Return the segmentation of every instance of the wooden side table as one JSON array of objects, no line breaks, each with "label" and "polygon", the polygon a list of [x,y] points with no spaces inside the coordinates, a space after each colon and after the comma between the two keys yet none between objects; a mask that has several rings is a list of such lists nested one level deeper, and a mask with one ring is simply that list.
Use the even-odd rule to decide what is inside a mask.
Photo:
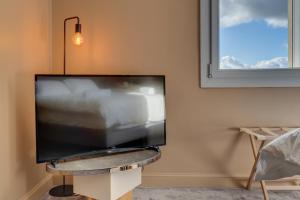
[{"label": "wooden side table", "polygon": [[54,166],[50,164],[45,165],[47,172],[57,175],[72,175],[73,177],[74,193],[96,199],[107,200],[132,200],[132,190],[136,187],[141,184],[141,176],[143,167],[156,161],[161,158],[161,152],[153,150],[141,150],[131,152],[109,155],[87,159],[77,160],[62,163],[58,163]]}]

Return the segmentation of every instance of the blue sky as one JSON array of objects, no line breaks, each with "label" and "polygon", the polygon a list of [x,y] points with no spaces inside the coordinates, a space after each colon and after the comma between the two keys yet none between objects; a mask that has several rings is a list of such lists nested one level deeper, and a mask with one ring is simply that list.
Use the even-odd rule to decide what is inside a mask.
[{"label": "blue sky", "polygon": [[256,22],[247,23],[236,26],[225,28],[220,29],[220,57],[229,56],[233,56],[239,59],[242,63],[246,64],[253,65],[262,60],[269,60],[275,57],[288,57],[288,50],[287,46],[288,42],[288,29],[283,27],[277,28],[272,27],[268,25],[263,21],[254,21]]},{"label": "blue sky", "polygon": [[288,68],[288,0],[220,0],[221,5],[220,8],[220,69],[241,69],[274,68]]}]

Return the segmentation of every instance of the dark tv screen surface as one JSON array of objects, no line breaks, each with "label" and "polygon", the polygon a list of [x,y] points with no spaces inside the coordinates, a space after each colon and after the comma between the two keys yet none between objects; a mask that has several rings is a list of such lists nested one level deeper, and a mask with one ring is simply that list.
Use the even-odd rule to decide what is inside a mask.
[{"label": "dark tv screen surface", "polygon": [[63,159],[78,155],[112,149],[118,149],[139,148],[165,145],[166,140],[165,119],[165,76],[141,76],[93,75],[35,75],[36,131],[37,163]]}]

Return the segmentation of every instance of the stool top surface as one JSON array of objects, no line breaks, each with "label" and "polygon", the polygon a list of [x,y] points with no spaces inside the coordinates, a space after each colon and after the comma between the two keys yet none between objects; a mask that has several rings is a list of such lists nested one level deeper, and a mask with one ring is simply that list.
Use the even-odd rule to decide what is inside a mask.
[{"label": "stool top surface", "polygon": [[138,150],[140,151],[125,152],[127,153],[110,154],[103,156],[96,157],[84,159],[65,162],[62,162],[55,164],[55,167],[50,163],[46,165],[46,171],[53,174],[62,175],[78,175],[76,176],[92,175],[108,173],[111,173],[115,171],[123,171],[144,166],[154,162],[161,158],[161,151],[147,150]]}]

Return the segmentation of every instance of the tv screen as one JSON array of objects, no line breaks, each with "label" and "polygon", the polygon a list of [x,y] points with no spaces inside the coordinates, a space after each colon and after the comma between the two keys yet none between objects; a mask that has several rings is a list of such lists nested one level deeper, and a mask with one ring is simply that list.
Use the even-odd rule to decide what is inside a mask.
[{"label": "tv screen", "polygon": [[165,124],[166,120],[165,113],[165,76],[105,75],[35,75],[36,131],[37,163],[53,161],[84,154],[106,150],[115,149],[121,149],[140,148],[165,145],[166,139],[166,135]]}]

